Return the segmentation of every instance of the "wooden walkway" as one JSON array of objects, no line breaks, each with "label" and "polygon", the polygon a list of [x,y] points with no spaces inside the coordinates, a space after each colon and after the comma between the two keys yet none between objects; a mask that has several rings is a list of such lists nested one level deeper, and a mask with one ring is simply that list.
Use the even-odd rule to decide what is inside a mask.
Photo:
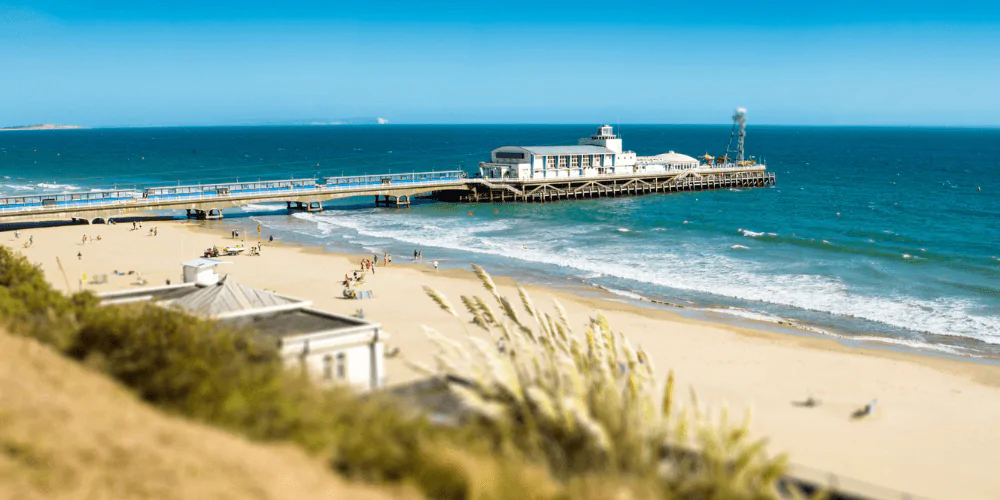
[{"label": "wooden walkway", "polygon": [[532,180],[510,180],[478,179],[478,183],[470,183],[468,192],[442,191],[434,194],[433,198],[445,201],[475,203],[537,202],[640,195],[648,194],[735,188],[769,187],[775,185],[775,174],[762,170],[708,173],[702,171],[688,171],[680,173],[589,178],[572,178]]}]

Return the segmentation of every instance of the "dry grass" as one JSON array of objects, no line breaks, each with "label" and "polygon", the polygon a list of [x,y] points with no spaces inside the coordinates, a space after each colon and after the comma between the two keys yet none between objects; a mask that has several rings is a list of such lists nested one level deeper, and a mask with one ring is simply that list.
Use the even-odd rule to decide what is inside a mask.
[{"label": "dry grass", "polygon": [[324,464],[290,445],[268,446],[252,443],[225,432],[159,413],[110,380],[66,358],[34,340],[0,333],[0,498],[157,498],[164,499],[221,498],[242,499],[332,498],[383,499],[417,496],[347,483],[335,476]]},{"label": "dry grass", "polygon": [[[777,498],[775,484],[785,467],[784,457],[770,458],[764,451],[764,442],[748,440],[748,419],[739,425],[730,424],[724,412],[719,418],[709,418],[694,399],[683,411],[674,396],[673,374],[669,374],[664,393],[656,394],[657,376],[647,354],[632,347],[625,335],[613,332],[603,316],[593,317],[582,336],[575,334],[563,308],[556,302],[556,319],[538,308],[524,288],[517,288],[523,313],[507,298],[500,296],[491,277],[481,267],[473,266],[484,287],[496,301],[504,316],[497,317],[481,298],[460,298],[478,329],[468,333],[464,342],[455,342],[427,328],[427,335],[439,348],[435,373],[466,380],[468,384],[451,384],[451,389],[461,400],[473,423],[493,438],[498,450],[515,450],[544,463],[555,476],[568,480],[597,474],[628,481],[628,477],[654,479],[661,495],[670,497]],[[445,296],[432,289],[425,290],[442,309],[466,324]]]}]

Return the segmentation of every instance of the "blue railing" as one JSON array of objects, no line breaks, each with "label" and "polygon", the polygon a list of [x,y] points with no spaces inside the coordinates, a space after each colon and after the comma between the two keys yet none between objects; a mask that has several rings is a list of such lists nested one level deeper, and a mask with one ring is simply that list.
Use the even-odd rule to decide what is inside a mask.
[{"label": "blue railing", "polygon": [[[120,189],[77,194],[65,193],[60,194],[0,197],[0,213],[23,212],[59,208],[111,207],[137,203],[154,204],[158,201],[191,201],[238,197],[242,198],[278,194],[306,195],[316,193],[341,193],[345,191],[368,189],[382,187],[408,187],[433,186],[437,184],[455,182],[467,177],[465,171],[451,171],[395,174],[325,177],[319,183],[317,179],[297,179],[149,187],[132,191]],[[131,197],[122,197],[123,193],[130,193]],[[85,195],[88,199],[72,199]]]}]

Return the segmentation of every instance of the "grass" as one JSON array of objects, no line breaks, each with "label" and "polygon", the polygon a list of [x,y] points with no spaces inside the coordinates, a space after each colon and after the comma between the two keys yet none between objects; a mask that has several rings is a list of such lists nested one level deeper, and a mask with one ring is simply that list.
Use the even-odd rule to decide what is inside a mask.
[{"label": "grass", "polygon": [[[613,498],[775,498],[774,480],[783,469],[783,460],[767,458],[761,442],[748,442],[746,427],[708,419],[694,406],[680,410],[668,381],[666,394],[655,394],[656,375],[646,354],[631,347],[626,337],[613,332],[602,317],[595,318],[582,336],[575,333],[558,303],[554,317],[536,307],[523,289],[519,298],[521,309],[500,295],[490,276],[480,268],[475,268],[497,309],[479,297],[461,298],[471,320],[466,320],[445,296],[428,289],[431,299],[470,330],[462,343],[428,331],[440,348],[434,375],[452,374],[470,382],[452,387],[470,416],[458,427],[433,426],[385,394],[361,400],[345,389],[324,390],[311,385],[299,372],[286,370],[274,346],[253,341],[254,336],[149,305],[99,307],[93,294],[80,293],[67,297],[51,289],[39,272],[22,257],[0,247],[0,319],[13,332],[34,338],[118,381],[140,397],[165,411],[220,427],[255,440],[294,443],[348,478],[378,483],[411,485],[429,498]],[[506,350],[501,354],[495,345],[501,338]],[[682,452],[690,446],[700,451],[696,455]]]}]

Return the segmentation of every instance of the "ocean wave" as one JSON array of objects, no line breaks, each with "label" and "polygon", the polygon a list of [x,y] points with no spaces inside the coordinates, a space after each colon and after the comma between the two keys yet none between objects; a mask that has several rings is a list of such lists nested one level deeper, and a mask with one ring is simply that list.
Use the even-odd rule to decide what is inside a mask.
[{"label": "ocean wave", "polygon": [[738,229],[738,230],[743,236],[748,237],[755,238],[760,237],[765,235],[765,233],[763,232],[756,232],[748,230]]},{"label": "ocean wave", "polygon": [[80,187],[69,184],[45,183],[37,183],[36,186],[40,188],[47,189],[61,189],[69,191],[82,189]]},{"label": "ocean wave", "polygon": [[[331,225],[349,229],[366,236],[406,243],[429,249],[436,248],[514,259],[675,289],[705,293],[747,301],[774,304],[874,322],[901,329],[953,337],[969,337],[1000,345],[1000,318],[980,313],[981,305],[968,299],[952,298],[921,299],[905,295],[874,295],[852,288],[834,276],[792,273],[775,275],[759,271],[760,264],[722,254],[704,252],[702,246],[665,250],[658,246],[628,245],[602,240],[586,244],[567,244],[565,236],[548,227],[534,231],[520,222],[518,233],[498,232],[509,223],[488,220],[470,224],[463,218],[429,220],[418,215],[403,217],[383,217],[373,213],[359,212],[346,215],[295,214],[296,218],[324,224],[322,233],[328,233]],[[444,228],[440,230],[421,229],[429,224]]]},{"label": "ocean wave", "polygon": [[287,205],[267,204],[258,204],[250,203],[240,207],[241,210],[249,212],[276,211],[282,211],[287,210]]},{"label": "ocean wave", "polygon": [[618,228],[617,231],[624,233],[627,233],[632,232],[627,228]]},{"label": "ocean wave", "polygon": [[731,249],[738,250],[749,250],[749,247],[743,245],[737,244],[735,244],[731,246]]},{"label": "ocean wave", "polygon": [[35,190],[36,188],[35,186],[31,185],[24,185],[8,184],[4,186],[6,187],[17,191],[28,190]]}]

